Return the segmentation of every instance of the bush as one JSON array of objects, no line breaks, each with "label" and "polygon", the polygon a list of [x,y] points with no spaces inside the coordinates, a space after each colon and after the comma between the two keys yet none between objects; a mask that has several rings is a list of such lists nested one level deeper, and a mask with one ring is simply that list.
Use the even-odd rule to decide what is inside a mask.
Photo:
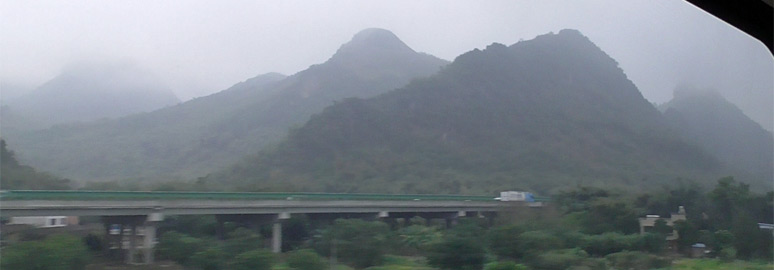
[{"label": "bush", "polygon": [[580,249],[576,248],[574,249],[555,250],[537,255],[532,261],[532,265],[535,269],[548,270],[564,270],[573,267],[581,269],[604,269],[605,267],[604,263],[596,259],[589,258],[588,254]]},{"label": "bush", "polygon": [[205,246],[204,241],[175,231],[170,231],[163,234],[159,240],[159,243],[156,250],[160,258],[173,260],[181,264],[187,264],[189,259],[196,253],[200,251]]},{"label": "bush", "polygon": [[230,265],[230,269],[237,270],[270,270],[273,263],[275,259],[274,254],[267,250],[263,249],[259,249],[242,253],[236,256],[232,261]]},{"label": "bush", "polygon": [[519,244],[518,238],[520,234],[522,234],[524,230],[518,225],[510,225],[491,229],[488,231],[487,236],[490,250],[500,258],[518,259],[524,257],[524,252]]},{"label": "bush", "polygon": [[198,269],[205,270],[218,270],[223,268],[226,254],[220,249],[215,247],[211,247],[205,250],[195,253],[190,259],[190,265]]},{"label": "bush", "polygon": [[337,257],[343,261],[349,263],[358,268],[367,268],[367,267],[380,264],[383,258],[385,247],[387,246],[390,232],[389,226],[382,222],[370,222],[357,219],[337,219],[333,226],[326,230],[322,235],[321,241],[316,244],[316,248],[321,254],[330,255],[335,246],[337,253]]},{"label": "bush", "polygon": [[79,270],[84,269],[90,258],[87,248],[83,242],[76,237],[68,235],[55,235],[49,237],[42,241],[36,241],[24,242],[12,245],[4,249],[0,263],[0,269],[29,270]]},{"label": "bush", "polygon": [[252,231],[248,229],[240,227],[228,234],[228,237],[224,244],[225,244],[224,249],[228,254],[238,254],[257,249],[262,247],[262,240],[260,236]]},{"label": "bush", "polygon": [[605,233],[600,235],[590,235],[585,238],[582,248],[589,254],[596,256],[604,256],[608,254],[619,252],[626,250],[631,250],[636,249],[635,246],[640,236],[638,235],[625,235],[618,233]]},{"label": "bush", "polygon": [[445,269],[457,269],[461,270],[474,269],[481,269],[485,259],[485,253],[484,248],[479,239],[468,237],[464,237],[457,235],[451,235],[446,237],[440,242],[433,245],[430,249],[431,250],[427,256],[428,264],[434,267]]},{"label": "bush", "polygon": [[99,252],[103,250],[104,246],[105,245],[102,237],[90,233],[84,237],[83,240],[84,244],[89,248],[87,249],[93,252]]},{"label": "bush", "polygon": [[724,262],[730,262],[735,260],[737,255],[737,252],[735,248],[731,247],[725,247],[720,250],[717,255],[720,260]]},{"label": "bush", "polygon": [[528,270],[528,268],[524,265],[514,263],[516,262],[508,261],[499,261],[501,262],[496,262],[490,263],[485,265],[484,270]]},{"label": "bush", "polygon": [[563,246],[562,240],[554,234],[549,232],[543,231],[529,231],[519,235],[518,240],[521,252],[523,253],[532,252],[540,252],[557,249],[561,249]]},{"label": "bush", "polygon": [[627,252],[622,252],[610,254],[605,257],[609,266],[615,269],[647,270],[648,269],[669,267],[672,263],[667,259],[637,251],[625,251]]},{"label": "bush", "polygon": [[288,256],[286,260],[287,264],[291,269],[300,270],[322,270],[328,268],[325,260],[312,250],[305,249],[291,252]]}]

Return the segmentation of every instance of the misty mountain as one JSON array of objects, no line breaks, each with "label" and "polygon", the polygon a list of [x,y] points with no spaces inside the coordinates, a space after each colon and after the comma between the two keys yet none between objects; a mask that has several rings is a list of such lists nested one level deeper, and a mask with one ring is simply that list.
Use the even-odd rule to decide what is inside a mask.
[{"label": "misty mountain", "polygon": [[149,71],[129,63],[83,63],[68,66],[58,75],[30,92],[13,99],[5,101],[12,112],[36,124],[36,128],[45,128],[51,125],[118,117],[143,112],[151,111],[167,106],[177,104],[179,101],[172,91],[162,83],[158,77]]},{"label": "misty mountain", "polygon": [[37,189],[58,190],[71,188],[71,184],[69,179],[64,179],[45,173],[37,171],[35,168],[21,164],[16,158],[14,152],[7,147],[5,140],[0,139],[0,187],[3,189],[22,189],[26,190]]},{"label": "misty mountain", "polygon": [[370,99],[352,98],[329,107],[296,130],[280,145],[207,177],[205,182],[214,186],[233,185],[239,190],[407,193],[439,193],[488,194],[501,190],[530,190],[545,191],[578,184],[628,188],[655,189],[680,177],[714,181],[720,167],[719,162],[697,147],[682,140],[657,109],[646,100],[613,59],[576,30],[563,30],[557,34],[547,34],[509,46],[495,44],[463,54],[439,73],[428,78],[414,81],[405,87]]},{"label": "misty mountain", "polygon": [[674,124],[686,138],[696,141],[709,152],[728,165],[748,174],[746,177],[751,177],[770,186],[774,176],[774,138],[771,133],[752,120],[738,108],[715,91],[695,89],[687,86],[683,86],[674,91],[674,99],[661,106],[665,116]]},{"label": "misty mountain", "polygon": [[345,44],[327,61],[288,77],[277,74],[265,74],[235,85],[221,92],[149,113],[135,115],[113,120],[57,127],[8,139],[18,146],[24,160],[37,167],[73,178],[87,180],[149,177],[163,179],[198,176],[236,162],[246,155],[254,153],[284,137],[291,127],[303,124],[311,115],[340,100],[351,97],[370,97],[406,85],[412,78],[428,76],[436,72],[448,62],[429,55],[415,52],[389,31],[380,29],[367,29],[355,35],[351,41]]}]

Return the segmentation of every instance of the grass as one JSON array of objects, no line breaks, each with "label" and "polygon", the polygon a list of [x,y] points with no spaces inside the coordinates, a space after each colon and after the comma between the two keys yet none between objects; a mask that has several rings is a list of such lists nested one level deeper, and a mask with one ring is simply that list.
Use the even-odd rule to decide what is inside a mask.
[{"label": "grass", "polygon": [[771,263],[746,261],[722,262],[716,259],[685,259],[681,260],[678,260],[673,263],[672,270],[774,270],[774,264]]}]

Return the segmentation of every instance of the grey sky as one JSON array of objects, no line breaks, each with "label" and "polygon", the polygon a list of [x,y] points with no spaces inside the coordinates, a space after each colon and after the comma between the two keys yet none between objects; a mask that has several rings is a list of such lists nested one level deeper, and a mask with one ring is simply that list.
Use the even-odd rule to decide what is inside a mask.
[{"label": "grey sky", "polygon": [[324,61],[357,32],[365,28],[378,27],[391,30],[412,48],[450,60],[464,52],[496,42],[510,45],[521,39],[530,39],[537,35],[566,28],[578,29],[619,62],[622,68],[650,101],[660,103],[670,100],[675,84],[689,83],[702,87],[714,87],[770,131],[774,121],[774,60],[762,44],[691,5],[678,0],[644,1],[437,1],[395,0],[373,1],[210,1],[183,0],[177,1],[44,1],[0,0],[0,80],[9,85],[36,86],[55,76],[63,66],[69,63],[99,59],[132,61],[157,73],[183,100],[216,92],[255,75],[273,71],[290,74]]}]

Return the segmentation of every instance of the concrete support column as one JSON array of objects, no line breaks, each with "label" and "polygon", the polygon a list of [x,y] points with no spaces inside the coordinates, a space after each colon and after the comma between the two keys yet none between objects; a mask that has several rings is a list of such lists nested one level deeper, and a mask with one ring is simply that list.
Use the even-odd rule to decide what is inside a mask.
[{"label": "concrete support column", "polygon": [[221,215],[215,215],[216,219],[216,224],[215,231],[217,240],[221,241],[225,240],[225,228],[224,224],[225,222],[224,219],[226,218]]},{"label": "concrete support column", "polygon": [[144,240],[143,244],[144,252],[144,264],[150,264],[154,263],[154,246],[156,231],[156,226],[155,222],[147,222],[144,228]]},{"label": "concrete support column", "polygon": [[277,253],[281,253],[282,241],[282,225],[280,220],[278,220],[273,223],[272,228],[272,252]]},{"label": "concrete support column", "polygon": [[290,218],[290,213],[281,213],[277,215],[277,216],[272,225],[272,252],[277,253],[282,253],[282,221]]},{"label": "concrete support column", "polygon": [[129,225],[130,230],[129,235],[129,248],[126,254],[126,263],[129,264],[134,264],[134,262],[136,251],[136,225],[132,224],[133,225]]}]

